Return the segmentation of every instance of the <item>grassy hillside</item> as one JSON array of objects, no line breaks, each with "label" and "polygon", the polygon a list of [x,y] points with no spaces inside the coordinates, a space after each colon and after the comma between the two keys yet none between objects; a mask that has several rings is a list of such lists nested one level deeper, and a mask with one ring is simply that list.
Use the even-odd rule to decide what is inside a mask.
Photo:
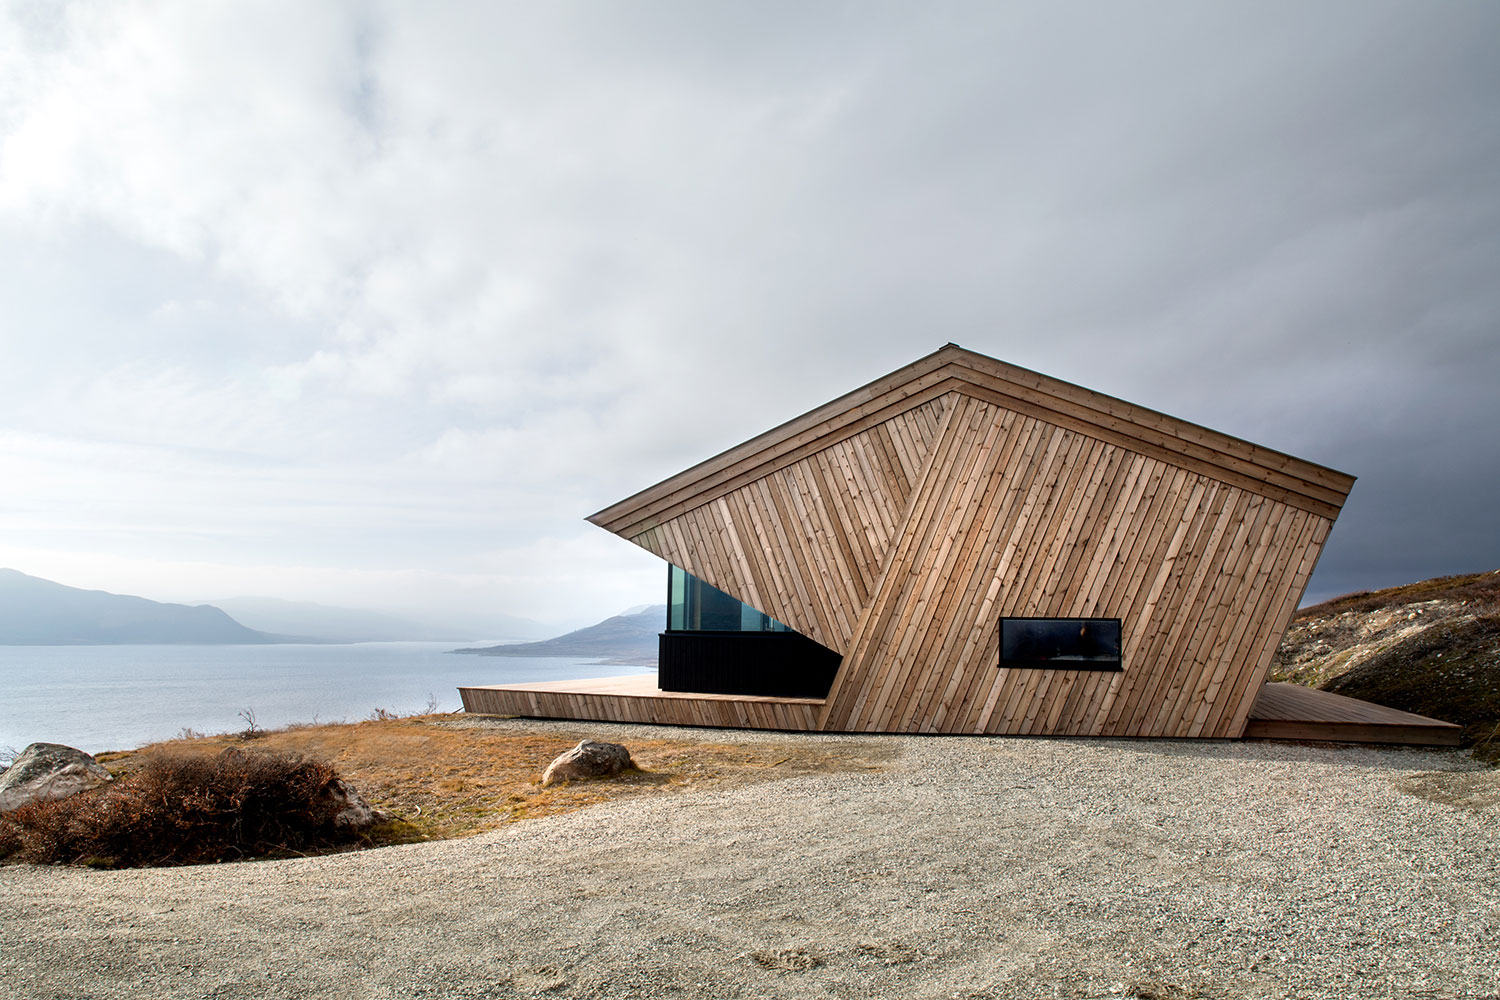
[{"label": "grassy hillside", "polygon": [[1274,661],[1270,679],[1295,682],[1463,725],[1463,740],[1488,756],[1500,754],[1500,570],[1488,573],[1438,578],[1378,591],[1350,594],[1304,609],[1294,618]]}]

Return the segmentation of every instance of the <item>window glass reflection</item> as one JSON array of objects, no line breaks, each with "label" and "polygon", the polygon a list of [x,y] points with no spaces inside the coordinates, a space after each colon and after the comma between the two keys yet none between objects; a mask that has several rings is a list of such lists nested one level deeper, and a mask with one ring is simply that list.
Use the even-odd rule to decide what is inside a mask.
[{"label": "window glass reflection", "polygon": [[668,627],[669,631],[791,632],[789,627],[676,566],[669,566]]},{"label": "window glass reflection", "polygon": [[1098,667],[1116,667],[1120,664],[1121,626],[1119,619],[1025,619],[1007,618],[1002,620],[1000,640],[1002,664],[1085,668]]}]

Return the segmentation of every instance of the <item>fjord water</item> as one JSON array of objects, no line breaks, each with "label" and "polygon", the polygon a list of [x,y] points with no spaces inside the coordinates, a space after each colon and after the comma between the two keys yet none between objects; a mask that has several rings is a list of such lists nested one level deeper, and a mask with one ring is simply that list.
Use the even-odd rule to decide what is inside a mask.
[{"label": "fjord water", "polygon": [[375,642],[347,644],[0,646],[0,752],[39,741],[63,743],[91,753],[131,748],[178,735],[184,728],[207,733],[245,730],[241,711],[252,710],[258,727],[269,729],[293,723],[359,721],[379,709],[403,713],[420,711],[434,698],[440,712],[459,709],[458,686],[609,676],[646,672],[651,668],[602,664],[587,658],[454,655],[447,651],[473,642]]}]

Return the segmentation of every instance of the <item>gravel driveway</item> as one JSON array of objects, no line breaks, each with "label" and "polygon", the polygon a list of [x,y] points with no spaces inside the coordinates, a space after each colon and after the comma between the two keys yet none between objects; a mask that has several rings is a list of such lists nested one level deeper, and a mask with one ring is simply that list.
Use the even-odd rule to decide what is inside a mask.
[{"label": "gravel driveway", "polygon": [[600,739],[684,738],[731,741],[846,741],[869,746],[882,771],[823,774],[623,801],[518,824],[472,839],[289,861],[119,872],[15,866],[0,868],[0,997],[19,998],[754,997],[1500,997],[1500,772],[1480,769],[1461,751],[1370,749],[1295,744],[808,736],[598,725]]}]

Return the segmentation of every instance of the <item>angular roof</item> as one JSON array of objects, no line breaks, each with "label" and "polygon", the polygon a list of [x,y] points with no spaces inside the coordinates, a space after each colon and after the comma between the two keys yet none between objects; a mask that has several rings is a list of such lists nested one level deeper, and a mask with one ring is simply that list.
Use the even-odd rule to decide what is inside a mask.
[{"label": "angular roof", "polygon": [[[595,514],[591,520],[842,654],[841,666],[816,723],[823,730],[1137,736],[1238,737],[1353,479],[1345,474],[951,345]],[[1025,617],[1118,619],[1122,631],[1120,672],[1012,667],[999,663],[1000,622]]]},{"label": "angular roof", "polygon": [[1335,518],[1355,480],[1353,476],[1180,419],[983,355],[950,343],[915,362],[810,411],[589,516],[589,522],[629,538],[903,412],[950,392],[968,395],[1109,442],[1326,517]]}]

